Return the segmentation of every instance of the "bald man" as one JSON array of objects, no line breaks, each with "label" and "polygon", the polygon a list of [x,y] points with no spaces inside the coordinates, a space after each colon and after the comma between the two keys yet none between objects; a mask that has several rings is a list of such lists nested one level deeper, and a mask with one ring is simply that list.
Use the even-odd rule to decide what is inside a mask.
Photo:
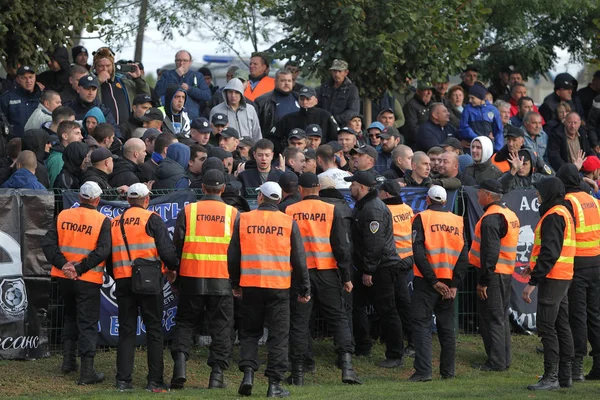
[{"label": "bald man", "polygon": [[131,138],[123,145],[123,157],[114,161],[113,173],[109,176],[109,184],[113,187],[119,187],[123,185],[130,186],[135,183],[140,183],[142,175],[140,169],[140,165],[144,163],[146,152],[146,145],[140,138]]},{"label": "bald man", "polygon": [[459,156],[455,153],[451,151],[447,151],[441,155],[441,162],[439,166],[439,176],[431,182],[435,185],[443,186],[447,190],[456,190],[463,186],[473,186],[478,183],[470,176],[464,176],[465,181],[463,182],[459,177]]}]

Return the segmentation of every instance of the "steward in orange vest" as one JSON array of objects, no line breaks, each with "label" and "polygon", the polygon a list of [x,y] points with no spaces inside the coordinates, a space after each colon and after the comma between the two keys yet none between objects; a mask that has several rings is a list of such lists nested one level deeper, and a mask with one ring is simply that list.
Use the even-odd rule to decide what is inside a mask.
[{"label": "steward in orange vest", "polygon": [[245,373],[237,393],[244,396],[251,395],[254,382],[254,372],[258,370],[258,343],[263,334],[263,328],[266,321],[268,328],[266,375],[269,379],[267,397],[288,397],[290,392],[280,386],[287,368],[288,343],[290,324],[290,291],[292,298],[306,304],[310,299],[310,282],[306,265],[306,256],[299,228],[293,218],[279,211],[277,205],[282,199],[282,189],[276,182],[267,182],[260,186],[257,199],[259,208],[240,215],[239,221],[235,224],[228,252],[228,268],[234,296],[242,298],[243,312],[240,343],[240,358],[239,369]]},{"label": "steward in orange vest", "polygon": [[78,347],[81,360],[81,369],[78,383],[83,385],[97,383],[104,380],[104,374],[95,372],[93,363],[96,352],[96,345],[100,312],[100,289],[104,279],[105,260],[110,256],[111,242],[110,220],[95,209],[99,203],[102,190],[96,182],[85,182],[80,189],[79,198],[80,207],[60,211],[56,221],[41,240],[42,249],[47,259],[52,265],[51,276],[58,280],[60,293],[64,303],[63,356],[62,372],[66,374],[77,370],[76,353]]},{"label": "steward in orange vest", "polygon": [[[146,209],[150,202],[150,192],[145,184],[137,183],[130,186],[127,192],[127,199],[130,205],[122,214],[114,218],[111,224],[112,242],[112,274],[116,281],[115,295],[118,307],[119,339],[117,349],[117,364],[116,385],[118,390],[123,391],[132,389],[132,378],[139,307],[146,330],[148,359],[148,383],[145,389],[155,392],[162,392],[167,390],[163,377],[164,368],[162,319],[163,315],[163,291],[156,295],[145,295],[133,293],[131,280],[132,274],[132,261],[139,258],[154,261],[159,260],[169,271],[174,271],[179,263],[174,246],[170,239],[166,225],[159,215]],[[173,272],[167,272],[168,280],[173,281]],[[122,233],[122,225],[127,241],[127,246]]]},{"label": "steward in orange vest", "polygon": [[483,207],[484,213],[475,228],[473,240],[469,254],[469,263],[478,269],[478,283],[477,287],[478,301],[479,329],[483,340],[487,358],[486,362],[482,364],[474,364],[473,368],[485,371],[502,371],[507,369],[511,362],[511,346],[509,314],[510,299],[512,284],[512,275],[514,271],[520,227],[520,222],[515,213],[502,204],[502,186],[498,180],[486,179],[479,186],[478,198],[479,204]]},{"label": "steward in orange vest", "polygon": [[440,366],[440,373],[443,379],[453,378],[455,374],[455,362],[456,344],[454,327],[455,323],[454,300],[467,268],[467,248],[464,238],[464,223],[461,217],[443,209],[447,199],[446,191],[440,186],[434,185],[428,190],[427,200],[428,208],[414,217],[412,226],[413,232],[414,273],[412,305],[413,317],[413,333],[415,345],[415,359],[414,363],[415,373],[408,379],[413,382],[430,381],[432,377],[431,320],[435,312],[438,337],[441,345]]},{"label": "steward in orange vest", "polygon": [[572,359],[574,355],[573,340],[569,320],[568,292],[573,276],[573,265],[576,252],[576,237],[575,226],[572,216],[565,203],[565,187],[558,178],[550,177],[536,184],[540,204],[539,211],[541,218],[535,229],[535,237],[530,260],[530,267],[525,273],[530,275],[530,279],[522,294],[524,301],[531,303],[531,294],[538,285],[539,289],[537,299],[537,329],[543,345],[544,353],[544,374],[537,384],[527,386],[531,390],[550,390],[570,386],[572,381],[571,376]]},{"label": "steward in orange vest", "polygon": [[224,203],[221,196],[225,189],[225,176],[220,170],[207,170],[203,176],[202,188],[204,195],[200,201],[189,204],[179,213],[173,238],[177,253],[181,261],[176,282],[179,294],[177,314],[175,318],[175,327],[172,339],[171,351],[174,362],[173,376],[170,387],[174,389],[181,389],[186,379],[186,365],[196,328],[206,318],[211,339],[208,364],[212,369],[208,388],[224,388],[223,371],[228,368],[231,349],[230,335],[233,323],[233,299],[229,277],[227,261],[227,253],[235,222],[239,219],[238,211],[233,207]]},{"label": "steward in orange vest", "polygon": [[[595,380],[600,379],[600,306],[594,293],[598,293],[600,285],[600,211],[598,201],[581,189],[585,186],[575,165],[569,163],[562,166],[557,173],[557,177],[565,184],[566,193],[565,200],[572,210],[574,215],[576,242],[576,250],[574,260],[574,272],[573,281],[569,289],[569,317],[573,338],[575,354],[572,371],[572,377],[574,381],[582,381],[586,379]],[[584,377],[583,370],[583,359],[587,354],[587,344],[589,340],[592,349],[593,363],[592,369],[588,375]]]},{"label": "steward in orange vest", "polygon": [[[352,354],[353,350],[352,337],[342,296],[342,291],[351,292],[353,287],[351,280],[351,245],[340,209],[334,205],[322,201],[319,197],[319,179],[315,173],[304,172],[298,180],[301,201],[287,207],[286,213],[296,221],[301,233],[306,255],[313,296],[318,298],[319,309],[333,334],[336,351],[342,371],[342,382],[352,384],[361,383],[352,368]],[[312,300],[307,304],[291,301],[290,354],[292,369],[289,381],[295,385],[302,386],[304,382],[304,363],[308,353],[309,327],[313,305]]]}]

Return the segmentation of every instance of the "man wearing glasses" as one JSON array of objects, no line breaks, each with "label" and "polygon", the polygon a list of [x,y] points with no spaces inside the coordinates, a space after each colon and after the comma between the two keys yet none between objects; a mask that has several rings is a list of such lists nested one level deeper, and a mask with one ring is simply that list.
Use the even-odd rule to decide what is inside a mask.
[{"label": "man wearing glasses", "polygon": [[210,89],[206,83],[202,74],[190,69],[192,65],[192,57],[190,53],[184,49],[176,53],[175,60],[176,69],[164,71],[156,85],[156,92],[163,103],[166,91],[169,86],[175,85],[187,92],[187,99],[184,108],[191,120],[200,116],[200,104],[205,101],[210,101],[212,97]]}]

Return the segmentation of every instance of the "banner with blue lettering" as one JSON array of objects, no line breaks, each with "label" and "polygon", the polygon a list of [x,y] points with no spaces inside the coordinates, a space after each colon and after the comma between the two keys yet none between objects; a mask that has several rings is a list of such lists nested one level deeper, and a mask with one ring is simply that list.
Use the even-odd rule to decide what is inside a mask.
[{"label": "banner with blue lettering", "polygon": [[[101,292],[101,306],[98,344],[103,345],[116,346],[118,341],[118,310],[116,298],[114,294],[115,282],[109,275],[105,273],[104,282]],[[189,203],[197,200],[195,192],[189,191],[177,191],[172,193],[152,199],[148,210],[156,212],[165,222],[172,238],[178,213]],[[164,339],[169,341],[177,308],[177,298],[168,282],[165,278],[163,289],[164,298],[163,327]],[[101,200],[97,210],[111,219],[121,214],[128,204],[121,201],[107,201]],[[64,192],[63,197],[64,208],[79,207],[77,193]],[[145,328],[139,316],[136,345],[145,345]]]},{"label": "banner with blue lettering", "polygon": [[[540,218],[538,211],[539,207],[536,189],[528,190],[515,190],[503,195],[502,202],[517,215],[520,221],[520,229],[515,270],[513,274],[510,310],[512,322],[521,329],[525,331],[535,331],[536,325],[537,290],[531,294],[532,303],[527,303],[522,299],[521,295],[529,279],[521,276],[521,272],[529,266],[529,260],[534,240],[534,230]],[[483,210],[477,199],[477,189],[472,187],[464,187],[464,193],[467,205],[471,237],[477,223],[483,214]]]}]

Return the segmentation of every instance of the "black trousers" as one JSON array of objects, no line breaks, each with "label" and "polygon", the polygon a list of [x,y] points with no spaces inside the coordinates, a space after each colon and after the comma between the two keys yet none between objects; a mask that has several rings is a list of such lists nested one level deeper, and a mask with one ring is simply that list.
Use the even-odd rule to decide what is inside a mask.
[{"label": "black trousers", "polygon": [[309,273],[311,284],[311,300],[305,304],[300,303],[294,298],[290,298],[291,318],[289,337],[290,341],[290,358],[293,363],[302,363],[307,356],[309,340],[309,329],[311,316],[315,302],[321,312],[321,316],[326,320],[329,328],[333,334],[336,354],[353,353],[352,339],[346,316],[346,311],[342,294],[342,286],[338,270],[324,270],[310,269]]},{"label": "black trousers", "polygon": [[64,303],[64,323],[62,335],[64,340],[66,339],[78,342],[78,355],[81,357],[94,357],[96,353],[96,347],[98,332],[98,322],[100,314],[100,291],[101,285],[80,280],[73,280],[62,278],[56,278],[58,281],[60,294]]},{"label": "black trousers", "polygon": [[413,345],[412,330],[411,301],[410,293],[408,288],[407,273],[402,273],[397,279],[395,283],[396,307],[397,311],[402,323],[403,335],[409,345]]},{"label": "black trousers", "polygon": [[134,358],[138,312],[138,308],[146,329],[148,375],[146,380],[158,383],[163,383],[164,366],[163,357],[163,336],[162,327],[163,305],[163,294],[162,290],[158,295],[142,295],[134,294],[131,290],[131,278],[116,279],[117,287],[115,293],[118,305],[119,339],[117,347],[117,369],[116,380],[131,382],[134,365]]},{"label": "black trousers", "polygon": [[[364,353],[371,349],[372,344],[369,334],[370,330],[367,312],[367,306],[371,300],[378,315],[382,334],[382,338],[386,346],[385,356],[389,359],[401,359],[404,353],[403,344],[403,335],[402,322],[398,314],[396,302],[396,281],[404,276],[397,268],[383,268],[376,270],[372,278],[373,286],[367,287],[362,284],[362,275],[357,272],[353,291],[356,290],[354,298],[354,331],[357,353]],[[403,288],[408,291],[406,286],[398,285]]]},{"label": "black trousers", "polygon": [[538,298],[536,326],[537,324],[538,335],[541,339],[544,351],[544,362],[557,363],[560,361],[572,361],[574,354],[573,339],[569,321],[569,317],[568,310],[569,306],[567,293],[571,284],[571,280],[558,280],[545,278],[538,283]]},{"label": "black trousers", "polygon": [[250,287],[243,287],[242,292],[242,326],[240,338],[240,359],[239,367],[242,372],[246,367],[257,371],[259,366],[258,353],[258,343],[263,334],[263,327],[266,323],[268,329],[267,350],[268,354],[265,375],[275,380],[283,380],[287,367],[288,346],[290,319],[289,290],[269,289]]},{"label": "black trousers", "polygon": [[181,352],[185,354],[188,360],[189,352],[193,344],[193,338],[198,324],[203,320],[203,316],[206,314],[211,342],[209,349],[209,357],[207,361],[209,366],[218,366],[224,369],[228,369],[232,345],[230,336],[233,320],[233,299],[232,295],[226,296],[196,295],[181,294],[178,301],[178,307],[175,319],[175,327],[172,338],[171,353],[175,354]]},{"label": "black trousers", "polygon": [[432,314],[435,313],[438,338],[441,346],[440,363],[440,374],[446,377],[455,376],[456,337],[455,328],[454,298],[443,300],[441,295],[423,278],[415,277],[413,283],[414,290],[412,299],[413,321],[413,333],[415,348],[415,356],[414,367],[418,375],[432,375]]},{"label": "black trousers", "polygon": [[587,343],[589,339],[591,347],[591,356],[600,356],[600,267],[591,267],[593,268],[576,269],[571,286],[568,292],[569,310],[569,317],[574,343],[575,357],[583,357],[587,355]]},{"label": "black trousers", "polygon": [[486,364],[490,367],[497,370],[505,370],[511,365],[511,332],[509,318],[509,312],[511,292],[512,275],[493,273],[487,289],[487,294],[488,298],[485,300],[477,299],[479,322],[479,330],[482,337],[487,357]]}]

